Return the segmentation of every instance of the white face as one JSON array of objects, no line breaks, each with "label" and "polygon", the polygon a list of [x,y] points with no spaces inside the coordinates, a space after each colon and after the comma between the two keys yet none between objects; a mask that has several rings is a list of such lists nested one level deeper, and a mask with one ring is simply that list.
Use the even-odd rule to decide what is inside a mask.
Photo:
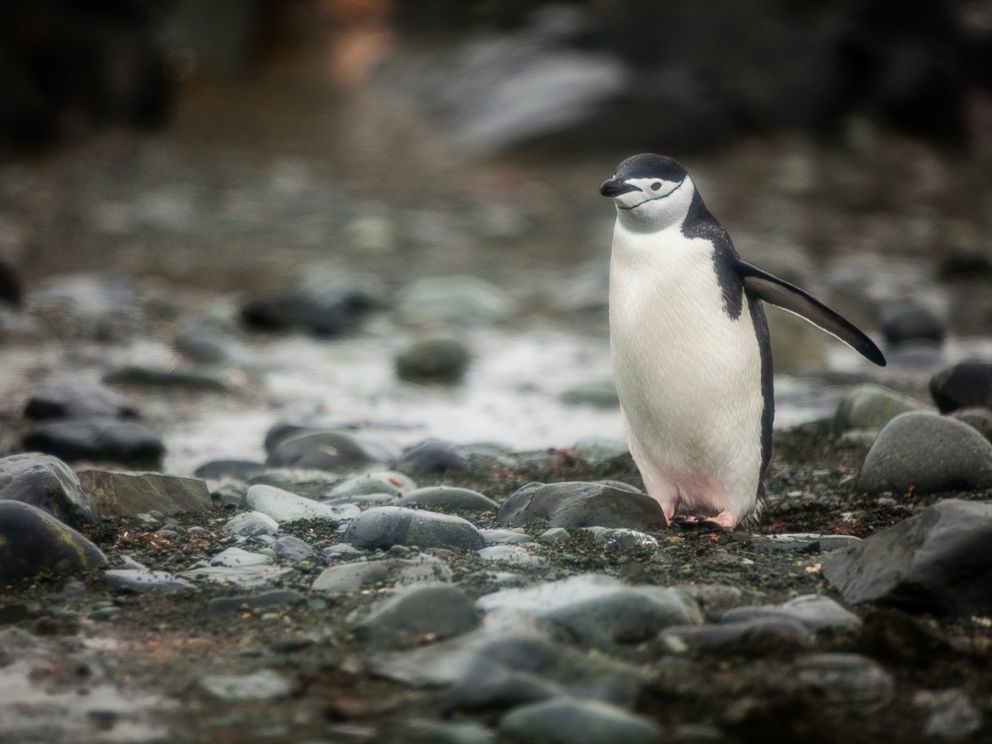
[{"label": "white face", "polygon": [[681,181],[674,181],[657,178],[636,178],[626,179],[622,182],[631,190],[613,197],[618,213],[619,218],[628,228],[640,231],[653,232],[682,223],[690,207],[695,189],[694,184],[687,174]]}]

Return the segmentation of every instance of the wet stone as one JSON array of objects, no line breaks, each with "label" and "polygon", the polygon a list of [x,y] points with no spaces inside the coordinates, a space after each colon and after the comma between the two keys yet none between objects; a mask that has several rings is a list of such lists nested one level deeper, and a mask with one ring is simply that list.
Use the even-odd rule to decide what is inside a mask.
[{"label": "wet stone", "polygon": [[199,682],[201,687],[218,699],[226,701],[259,701],[272,700],[286,697],[292,689],[290,682],[281,675],[272,670],[262,670],[251,674],[241,675],[208,675],[200,678]]},{"label": "wet stone", "polygon": [[160,439],[145,426],[136,422],[107,418],[80,418],[76,419],[56,420],[37,425],[24,436],[23,445],[25,449],[50,454],[66,461],[80,460],[114,462],[126,465],[157,468],[166,450]]},{"label": "wet stone", "polygon": [[796,660],[796,680],[801,686],[816,692],[827,702],[842,705],[852,705],[869,709],[875,709],[883,706],[891,700],[895,691],[895,684],[891,675],[880,665],[868,657],[851,653],[822,653],[803,656]]},{"label": "wet stone", "polygon": [[478,551],[479,556],[485,560],[499,563],[503,563],[518,567],[542,567],[548,565],[547,559],[533,553],[520,545],[492,545]]},{"label": "wet stone", "polygon": [[564,744],[615,744],[620,741],[629,744],[650,744],[661,741],[662,731],[656,724],[649,720],[603,702],[562,697],[515,708],[500,719],[499,726],[501,731],[522,741],[535,742],[555,741]]},{"label": "wet stone", "polygon": [[21,501],[0,500],[0,580],[14,580],[36,575],[42,572],[62,574],[85,574],[106,564],[106,558],[99,548],[82,535],[44,511]]},{"label": "wet stone", "polygon": [[334,562],[344,560],[354,560],[363,556],[364,552],[346,543],[340,543],[322,548],[319,552],[320,559],[325,562]]},{"label": "wet stone", "polygon": [[415,489],[404,495],[399,501],[397,505],[403,507],[415,507],[441,511],[483,512],[488,511],[495,512],[499,507],[498,503],[478,492],[470,489],[447,486],[434,486]]},{"label": "wet stone", "polygon": [[246,503],[248,507],[267,515],[280,524],[303,520],[319,519],[337,524],[359,515],[359,509],[351,505],[335,505],[325,504],[269,485],[256,484],[249,487],[246,497]]},{"label": "wet stone", "polygon": [[456,338],[444,336],[434,336],[414,341],[397,355],[395,362],[397,376],[403,380],[420,383],[456,383],[464,376],[472,357],[471,352],[465,344]]},{"label": "wet stone", "polygon": [[453,637],[469,631],[478,626],[479,618],[472,601],[460,588],[443,583],[413,586],[400,591],[372,610],[368,617],[352,626],[352,630],[358,637],[378,646],[389,647],[402,646],[419,639],[440,639]]},{"label": "wet stone", "polygon": [[313,557],[313,550],[307,542],[295,536],[290,536],[279,537],[272,545],[272,549],[278,559],[292,563],[298,563]]},{"label": "wet stone", "polygon": [[580,527],[624,527],[641,530],[661,527],[665,522],[659,503],[646,495],[600,483],[567,482],[550,484],[532,483],[521,487],[503,503],[496,516],[496,521],[503,525],[518,526],[530,523],[544,523],[551,527],[575,528]]},{"label": "wet stone", "polygon": [[154,510],[167,516],[185,512],[204,512],[212,509],[213,503],[205,482],[195,478],[187,478],[151,473],[127,473],[98,470],[84,470],[79,473],[79,481],[105,515],[130,516]]},{"label": "wet stone", "polygon": [[812,634],[804,624],[792,618],[781,616],[768,616],[738,621],[698,626],[675,626],[665,629],[660,636],[663,643],[673,650],[680,651],[689,648],[716,650],[746,646],[760,641],[778,644],[785,642],[800,645],[807,645]]},{"label": "wet stone", "polygon": [[207,616],[213,616],[236,613],[240,613],[248,611],[252,612],[302,604],[306,601],[306,597],[300,593],[292,590],[275,590],[254,595],[239,595],[227,597],[216,597],[209,600],[206,609]]},{"label": "wet stone", "polygon": [[970,426],[950,418],[922,412],[911,412],[895,417],[880,433],[866,456],[858,482],[859,488],[870,493],[889,491],[903,493],[911,488],[919,492],[936,492],[992,488],[992,444]]},{"label": "wet stone", "polygon": [[428,439],[405,450],[400,458],[395,462],[394,467],[398,470],[406,473],[417,474],[421,473],[432,474],[443,474],[453,471],[462,471],[466,469],[466,461],[453,444],[436,439]]},{"label": "wet stone", "polygon": [[245,481],[263,472],[265,467],[262,463],[248,460],[214,460],[199,466],[194,472],[197,477],[209,480],[233,479]]},{"label": "wet stone", "polygon": [[290,433],[277,440],[270,450],[266,465],[278,467],[309,468],[337,471],[355,469],[392,459],[390,452],[382,447],[371,444],[350,433],[331,430],[303,430],[296,433]]},{"label": "wet stone", "polygon": [[266,534],[273,535],[279,532],[279,524],[266,514],[256,511],[236,515],[224,525],[224,531],[233,535],[254,536]]},{"label": "wet stone", "polygon": [[344,539],[356,547],[364,549],[387,548],[396,545],[473,550],[481,549],[485,543],[478,531],[470,522],[455,516],[395,507],[380,507],[363,512],[350,523]]},{"label": "wet stone", "polygon": [[824,577],[840,591],[845,601],[850,603],[879,602],[913,611],[960,614],[987,614],[992,612],[992,594],[987,590],[992,577],[992,557],[988,549],[992,536],[992,503],[951,499],[941,501],[912,517],[873,534],[854,547],[833,553],[823,566]]},{"label": "wet stone", "polygon": [[128,405],[120,394],[97,382],[78,380],[63,380],[50,383],[33,393],[26,403],[24,411],[25,417],[35,420],[96,417],[121,418],[136,418],[138,414],[134,408]]},{"label": "wet stone", "polygon": [[921,408],[923,404],[913,399],[878,385],[866,384],[859,386],[845,396],[836,409],[833,419],[833,429],[839,433],[850,430],[865,430],[878,432],[890,421],[900,414]]},{"label": "wet stone", "polygon": [[423,582],[451,581],[453,575],[451,569],[442,560],[430,556],[423,555],[412,558],[395,558],[372,561],[359,561],[331,566],[323,571],[312,584],[311,590],[334,593],[350,593],[383,585],[406,585]]},{"label": "wet stone", "polygon": [[0,458],[0,499],[20,501],[42,509],[67,524],[78,526],[86,523],[95,524],[101,519],[98,507],[84,490],[76,474],[63,462],[49,455],[26,453]]}]

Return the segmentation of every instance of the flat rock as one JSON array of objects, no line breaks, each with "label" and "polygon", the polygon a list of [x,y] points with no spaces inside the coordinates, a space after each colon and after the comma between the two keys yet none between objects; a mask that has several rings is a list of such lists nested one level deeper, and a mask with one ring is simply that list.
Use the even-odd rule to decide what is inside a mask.
[{"label": "flat rock", "polygon": [[78,526],[86,523],[95,524],[101,519],[98,507],[84,490],[76,474],[62,461],[49,455],[34,453],[26,453],[0,458],[0,499],[20,501],[42,509],[67,524]]},{"label": "flat rock", "polygon": [[838,405],[833,418],[833,427],[835,431],[840,432],[856,429],[878,432],[890,421],[900,414],[921,408],[923,404],[913,399],[881,386],[872,384],[863,384],[848,393]]},{"label": "flat rock", "polygon": [[28,418],[39,420],[50,419],[98,417],[121,418],[137,418],[137,411],[126,403],[120,394],[97,382],[82,380],[61,380],[49,383],[31,395],[25,406],[24,415]]},{"label": "flat rock", "polygon": [[306,597],[299,592],[291,590],[275,590],[254,595],[240,595],[213,598],[207,603],[206,616],[213,616],[273,609],[279,607],[298,605],[306,602]]},{"label": "flat rock", "polygon": [[446,583],[413,586],[400,591],[372,610],[368,617],[352,626],[353,632],[359,637],[379,646],[392,647],[401,646],[419,639],[441,639],[456,636],[474,629],[479,623],[479,618],[472,601],[461,589]]},{"label": "flat rock", "polygon": [[911,488],[918,492],[937,492],[992,488],[992,445],[970,426],[950,418],[924,412],[909,412],[901,415],[890,421],[880,433],[867,454],[858,481],[859,488],[870,493],[888,491],[905,492]]},{"label": "flat rock", "polygon": [[196,589],[195,585],[186,580],[166,571],[151,570],[143,568],[112,569],[104,572],[104,579],[117,590],[139,593],[168,593]]},{"label": "flat rock", "polygon": [[777,646],[784,643],[801,646],[807,645],[811,638],[811,632],[803,623],[791,618],[779,616],[769,616],[716,624],[710,623],[700,626],[672,626],[662,631],[660,638],[667,646],[680,651],[687,645],[697,649],[704,649],[715,651],[747,646],[758,642],[769,643]]},{"label": "flat rock", "polygon": [[51,454],[65,461],[84,460],[121,463],[125,465],[158,467],[165,450],[161,440],[145,426],[136,422],[103,417],[95,417],[49,421],[35,426],[24,436],[23,445],[25,449]]},{"label": "flat rock", "polygon": [[780,605],[751,606],[735,608],[723,613],[720,618],[720,623],[747,621],[758,618],[783,618],[797,621],[814,633],[823,630],[857,630],[861,625],[860,618],[843,607],[831,598],[820,595],[804,595],[792,599]]},{"label": "flat rock", "polygon": [[295,434],[291,433],[279,439],[272,448],[266,462],[267,466],[323,469],[332,471],[354,469],[393,459],[389,451],[365,441],[348,432],[329,430],[303,430]]},{"label": "flat rock", "polygon": [[413,558],[398,558],[370,561],[359,561],[335,565],[324,570],[313,583],[311,590],[336,593],[351,593],[384,585],[406,585],[424,582],[450,581],[453,576],[451,569],[440,559],[425,555],[420,555]]},{"label": "flat rock", "polygon": [[344,498],[367,495],[387,494],[397,498],[416,489],[416,483],[407,476],[399,472],[385,471],[379,471],[360,475],[347,479],[333,487],[328,494],[328,499]]},{"label": "flat rock", "polygon": [[210,559],[210,566],[223,566],[230,567],[268,565],[272,563],[272,559],[269,555],[247,551],[241,548],[235,547],[230,547],[217,554]]},{"label": "flat rock", "polygon": [[303,520],[317,519],[337,524],[355,517],[359,514],[359,509],[351,505],[333,505],[321,503],[272,486],[257,484],[249,487],[246,497],[246,503],[249,508],[267,515],[280,524]]},{"label": "flat rock", "polygon": [[79,473],[79,481],[105,515],[130,516],[155,510],[166,516],[187,512],[205,512],[211,510],[213,505],[206,483],[200,479],[171,476],[155,473],[129,473],[100,470],[84,470]]},{"label": "flat rock", "polygon": [[222,377],[197,371],[193,369],[179,369],[172,367],[161,368],[136,365],[127,365],[106,374],[103,379],[108,384],[127,386],[159,388],[191,392],[203,392],[224,393],[232,390],[232,385]]},{"label": "flat rock", "polygon": [[861,539],[855,536],[839,534],[809,533],[776,533],[760,536],[755,535],[751,538],[758,544],[764,543],[774,548],[802,553],[810,553],[829,552],[861,543]]},{"label": "flat rock", "polygon": [[506,529],[480,529],[479,531],[487,545],[506,545],[532,543],[533,539],[528,533],[522,530]]},{"label": "flat rock", "polygon": [[279,560],[287,561],[293,563],[299,563],[312,557],[314,553],[310,545],[305,541],[295,536],[289,535],[276,539],[272,544],[272,549]]},{"label": "flat rock", "polygon": [[15,580],[46,572],[61,574],[83,574],[94,570],[106,564],[106,558],[99,548],[86,538],[45,511],[21,501],[0,500],[0,580]]},{"label": "flat rock", "polygon": [[983,615],[992,612],[992,594],[988,591],[992,578],[992,555],[988,548],[992,539],[992,503],[951,499],[939,502],[914,516],[873,534],[855,547],[832,553],[823,566],[824,575],[849,603],[875,602],[897,606],[913,611]]},{"label": "flat rock", "polygon": [[397,470],[407,473],[417,474],[421,473],[440,474],[465,470],[467,465],[465,459],[453,444],[437,439],[428,439],[406,449],[394,465]]},{"label": "flat rock", "polygon": [[197,467],[194,473],[198,478],[213,480],[232,479],[245,481],[263,472],[266,467],[262,463],[249,460],[214,460]]},{"label": "flat rock", "polygon": [[254,536],[266,534],[273,535],[279,532],[279,523],[266,514],[256,511],[236,515],[224,525],[224,531],[232,535]]},{"label": "flat rock", "polygon": [[286,678],[272,670],[262,670],[251,674],[241,675],[207,675],[200,679],[200,686],[220,700],[229,701],[261,701],[277,699],[285,697],[291,692],[292,686]]},{"label": "flat rock", "polygon": [[293,569],[269,565],[213,566],[200,565],[186,571],[181,572],[181,576],[189,579],[207,581],[214,583],[231,585],[247,589],[258,588],[274,582],[289,573]]},{"label": "flat rock", "polygon": [[676,589],[650,586],[631,587],[605,575],[582,574],[565,579],[521,589],[507,589],[479,598],[477,605],[490,616],[504,616],[508,614],[520,614],[550,622],[564,630],[578,642],[589,645],[638,642],[656,635],[660,630],[673,625],[699,624],[701,616],[695,605]]},{"label": "flat rock", "polygon": [[937,373],[930,381],[930,392],[940,412],[946,413],[962,408],[979,406],[988,408],[992,406],[992,362],[966,361],[954,365]]},{"label": "flat rock", "polygon": [[567,482],[550,484],[532,483],[521,487],[503,503],[496,516],[496,521],[502,525],[519,526],[535,522],[554,527],[572,528],[597,526],[608,527],[627,527],[640,530],[658,528],[664,525],[664,517],[658,502],[644,494],[621,489],[602,483]]},{"label": "flat rock", "polygon": [[563,744],[615,744],[620,741],[629,744],[650,744],[662,741],[662,731],[654,722],[604,702],[561,697],[514,708],[500,719],[499,727],[502,732],[523,741],[543,743],[553,741]]},{"label": "flat rock", "polygon": [[548,565],[548,559],[534,553],[520,545],[497,544],[489,546],[478,551],[479,556],[485,560],[498,563],[503,563],[518,567],[542,567]]},{"label": "flat rock", "polygon": [[471,489],[447,486],[433,486],[415,489],[405,494],[396,505],[403,507],[415,507],[443,511],[460,511],[475,512],[496,511],[499,507],[498,503],[478,492]]},{"label": "flat rock", "polygon": [[484,548],[485,542],[478,530],[469,522],[456,516],[398,507],[379,507],[363,512],[350,523],[344,539],[356,547],[364,549],[387,548],[396,545],[474,550]]},{"label": "flat rock", "polygon": [[633,529],[623,528],[589,527],[584,530],[592,535],[596,543],[602,546],[607,554],[616,555],[627,554],[646,557],[653,555],[659,548],[659,541],[650,535]]}]

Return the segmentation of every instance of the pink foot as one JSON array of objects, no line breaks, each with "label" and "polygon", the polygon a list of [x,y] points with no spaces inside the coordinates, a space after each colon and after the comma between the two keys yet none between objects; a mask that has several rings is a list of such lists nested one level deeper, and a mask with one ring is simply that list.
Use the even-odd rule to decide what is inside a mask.
[{"label": "pink foot", "polygon": [[737,526],[741,520],[739,516],[728,511],[724,511],[712,517],[708,517],[702,520],[703,523],[728,531],[733,531]]}]

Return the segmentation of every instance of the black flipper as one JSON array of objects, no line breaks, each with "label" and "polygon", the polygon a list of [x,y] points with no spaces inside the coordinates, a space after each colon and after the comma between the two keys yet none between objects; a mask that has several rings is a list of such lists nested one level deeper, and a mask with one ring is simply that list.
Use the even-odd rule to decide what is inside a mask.
[{"label": "black flipper", "polygon": [[744,261],[737,260],[737,272],[748,294],[775,305],[801,317],[842,341],[874,363],[880,366],[886,366],[885,357],[872,340],[855,326],[836,312],[801,289]]}]

